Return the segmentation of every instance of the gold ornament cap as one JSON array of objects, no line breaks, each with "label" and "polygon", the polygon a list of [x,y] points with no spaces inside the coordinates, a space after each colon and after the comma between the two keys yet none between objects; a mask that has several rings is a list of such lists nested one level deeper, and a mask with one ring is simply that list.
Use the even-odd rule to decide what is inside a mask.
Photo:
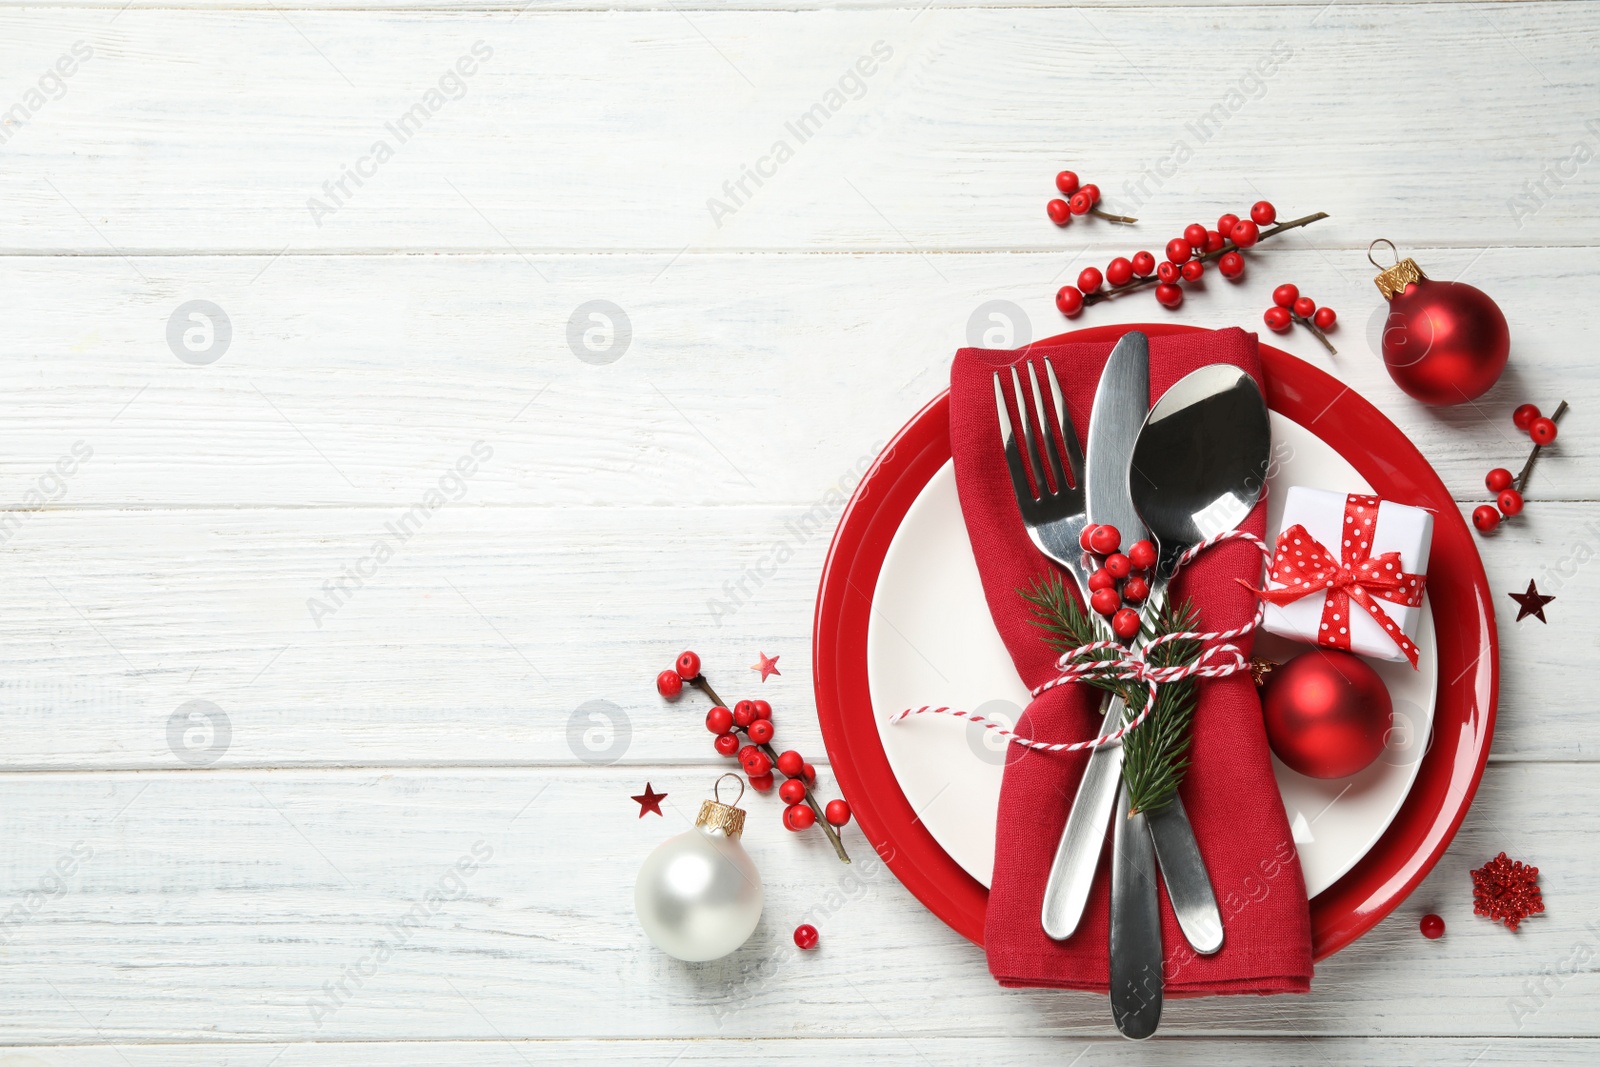
[{"label": "gold ornament cap", "polygon": [[[1391,240],[1379,238],[1370,244],[1368,254],[1369,261],[1381,271],[1373,280],[1386,300],[1391,301],[1408,286],[1428,279],[1414,259],[1398,257],[1398,250]],[[1387,245],[1397,260],[1392,266],[1385,268],[1373,258],[1372,250],[1381,244]]]},{"label": "gold ornament cap", "polygon": [[[730,772],[720,777],[714,785],[714,799],[704,801],[695,822],[696,827],[708,830],[720,830],[727,839],[737,839],[742,833],[747,812],[734,806],[743,795],[744,783],[740,776]],[[721,803],[719,791],[722,781],[731,776],[739,783],[740,791],[733,804]]]},{"label": "gold ornament cap", "polygon": [[1251,659],[1249,669],[1255,686],[1260,688],[1265,686],[1267,678],[1280,664],[1276,661],[1257,656]]}]

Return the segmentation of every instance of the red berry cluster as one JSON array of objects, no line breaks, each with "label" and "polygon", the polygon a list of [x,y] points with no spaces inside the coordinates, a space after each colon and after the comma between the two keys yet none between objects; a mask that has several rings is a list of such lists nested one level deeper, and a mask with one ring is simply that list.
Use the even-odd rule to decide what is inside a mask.
[{"label": "red berry cluster", "polygon": [[1057,308],[1067,317],[1074,317],[1086,306],[1155,282],[1157,301],[1171,310],[1181,306],[1185,294],[1179,282],[1196,282],[1203,277],[1207,263],[1215,261],[1220,274],[1232,281],[1242,277],[1246,263],[1241,252],[1256,245],[1262,238],[1327,217],[1323,212],[1277,225],[1275,206],[1262,200],[1251,207],[1248,219],[1226,213],[1218,219],[1216,230],[1197,223],[1188,225],[1181,236],[1173,238],[1165,247],[1165,259],[1159,263],[1149,251],[1139,251],[1130,258],[1118,257],[1110,262],[1104,272],[1092,266],[1081,271],[1077,286],[1063,286],[1056,295]]},{"label": "red berry cluster", "polygon": [[1538,881],[1539,868],[1510,859],[1502,852],[1482,867],[1471,871],[1475,913],[1503,923],[1510,930],[1516,930],[1523,919],[1545,910]]},{"label": "red berry cluster", "polygon": [[1047,216],[1058,226],[1067,226],[1075,215],[1093,214],[1111,221],[1128,224],[1137,222],[1135,218],[1107,213],[1099,208],[1100,188],[1093,184],[1080,184],[1079,176],[1073,171],[1064,170],[1058,173],[1055,180],[1056,188],[1069,199],[1052,199],[1047,204]]},{"label": "red berry cluster", "polygon": [[1297,322],[1309,329],[1332,354],[1336,354],[1324,331],[1333,328],[1337,320],[1336,312],[1327,306],[1319,308],[1311,298],[1301,295],[1297,286],[1289,282],[1276,287],[1273,293],[1273,305],[1263,314],[1266,325],[1275,332],[1287,332]]},{"label": "red berry cluster", "polygon": [[1126,604],[1141,604],[1150,596],[1149,574],[1158,559],[1154,545],[1148,540],[1137,541],[1124,553],[1121,549],[1121,534],[1115,526],[1107,524],[1089,524],[1080,535],[1080,546],[1086,551],[1100,557],[1100,566],[1089,576],[1090,608],[1109,619],[1112,630],[1119,639],[1128,640],[1140,631],[1140,612]]},{"label": "red berry cluster", "polygon": [[1566,412],[1568,405],[1563,400],[1550,417],[1543,416],[1538,407],[1532,404],[1519,405],[1512,414],[1514,425],[1528,434],[1534,445],[1520,473],[1514,477],[1508,469],[1498,467],[1490,470],[1485,477],[1486,488],[1497,495],[1495,505],[1481,505],[1473,511],[1473,524],[1479,531],[1487,533],[1495,529],[1504,518],[1511,518],[1521,513],[1525,503],[1523,494],[1533,463],[1543,448],[1553,443],[1557,437],[1557,420]]},{"label": "red berry cluster", "polygon": [[686,683],[702,691],[714,704],[705,717],[705,726],[714,736],[714,747],[719,754],[738,758],[752,788],[765,793],[775,785],[775,770],[786,778],[778,792],[786,805],[782,822],[787,829],[799,833],[823,820],[825,832],[842,860],[849,862],[835,829],[849,823],[851,814],[848,802],[838,798],[821,807],[811,788],[817,778],[815,768],[793,749],[778,754],[771,745],[774,735],[771,704],[764,700],[740,700],[729,709],[711,687],[701,671],[700,657],[690,650],[679,655],[674,669],[661,672],[657,678],[658,692],[667,699],[677,699]]}]

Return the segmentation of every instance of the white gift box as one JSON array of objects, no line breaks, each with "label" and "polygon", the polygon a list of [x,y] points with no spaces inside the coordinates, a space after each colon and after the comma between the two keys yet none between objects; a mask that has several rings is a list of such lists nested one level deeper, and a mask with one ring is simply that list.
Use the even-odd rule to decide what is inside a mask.
[{"label": "white gift box", "polygon": [[[1270,591],[1298,588],[1300,580],[1279,581],[1301,564],[1299,559],[1281,555],[1289,551],[1317,558],[1315,547],[1286,544],[1282,533],[1298,525],[1337,563],[1348,566],[1355,560],[1375,560],[1387,553],[1399,552],[1399,571],[1416,579],[1418,596],[1429,560],[1434,516],[1424,509],[1378,500],[1375,521],[1371,515],[1373,498],[1297,486],[1287,490],[1274,568],[1266,586]],[[1262,627],[1269,632],[1309,643],[1342,648],[1374,659],[1404,662],[1409,658],[1399,641],[1360,604],[1351,599],[1347,611],[1324,618],[1328,596],[1319,582],[1308,582],[1307,595],[1285,604],[1268,603]],[[1410,606],[1373,595],[1371,601],[1409,641],[1414,641],[1424,605]],[[1373,569],[1383,572],[1390,568],[1387,560]]]}]

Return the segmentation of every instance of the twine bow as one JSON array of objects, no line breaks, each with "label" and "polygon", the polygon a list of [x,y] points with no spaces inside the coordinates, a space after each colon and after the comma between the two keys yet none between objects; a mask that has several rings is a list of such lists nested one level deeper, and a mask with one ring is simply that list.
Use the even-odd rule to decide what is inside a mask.
[{"label": "twine bow", "polygon": [[[1034,698],[1057,686],[1098,677],[1143,682],[1149,695],[1138,715],[1113,731],[1085,741],[1053,743],[1019,736],[1006,726],[965,710],[926,706],[902,710],[889,719],[890,725],[920,714],[945,714],[969,720],[999,734],[1011,743],[1046,752],[1079,752],[1117,741],[1144,722],[1155,705],[1159,685],[1191,677],[1217,678],[1249,670],[1249,660],[1231,640],[1249,633],[1259,626],[1265,614],[1264,601],[1251,621],[1229,630],[1176,632],[1160,635],[1141,647],[1128,647],[1117,641],[1097,641],[1066,651],[1057,659],[1058,676],[1030,690]],[[1191,663],[1159,666],[1148,661],[1148,654],[1162,645],[1186,639],[1208,644]],[[1266,558],[1271,552],[1260,539],[1245,531],[1233,530],[1198,543],[1179,558],[1174,574],[1201,552],[1223,541],[1245,540],[1255,545]],[[1109,659],[1096,655],[1107,650],[1117,653]]]}]

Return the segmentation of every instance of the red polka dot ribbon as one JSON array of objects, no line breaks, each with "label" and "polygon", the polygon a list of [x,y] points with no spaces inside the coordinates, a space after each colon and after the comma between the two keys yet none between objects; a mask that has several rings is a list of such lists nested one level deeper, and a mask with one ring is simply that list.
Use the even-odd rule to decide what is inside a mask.
[{"label": "red polka dot ribbon", "polygon": [[1414,668],[1418,665],[1418,649],[1374,598],[1413,607],[1421,605],[1425,576],[1403,572],[1400,553],[1392,551],[1373,557],[1370,550],[1381,500],[1375,496],[1351,494],[1346,497],[1340,556],[1336,556],[1298,523],[1279,534],[1270,578],[1284,588],[1253,590],[1263,601],[1281,606],[1315,594],[1325,596],[1317,644],[1345,650],[1351,649],[1351,601],[1366,611],[1396,643]]}]

